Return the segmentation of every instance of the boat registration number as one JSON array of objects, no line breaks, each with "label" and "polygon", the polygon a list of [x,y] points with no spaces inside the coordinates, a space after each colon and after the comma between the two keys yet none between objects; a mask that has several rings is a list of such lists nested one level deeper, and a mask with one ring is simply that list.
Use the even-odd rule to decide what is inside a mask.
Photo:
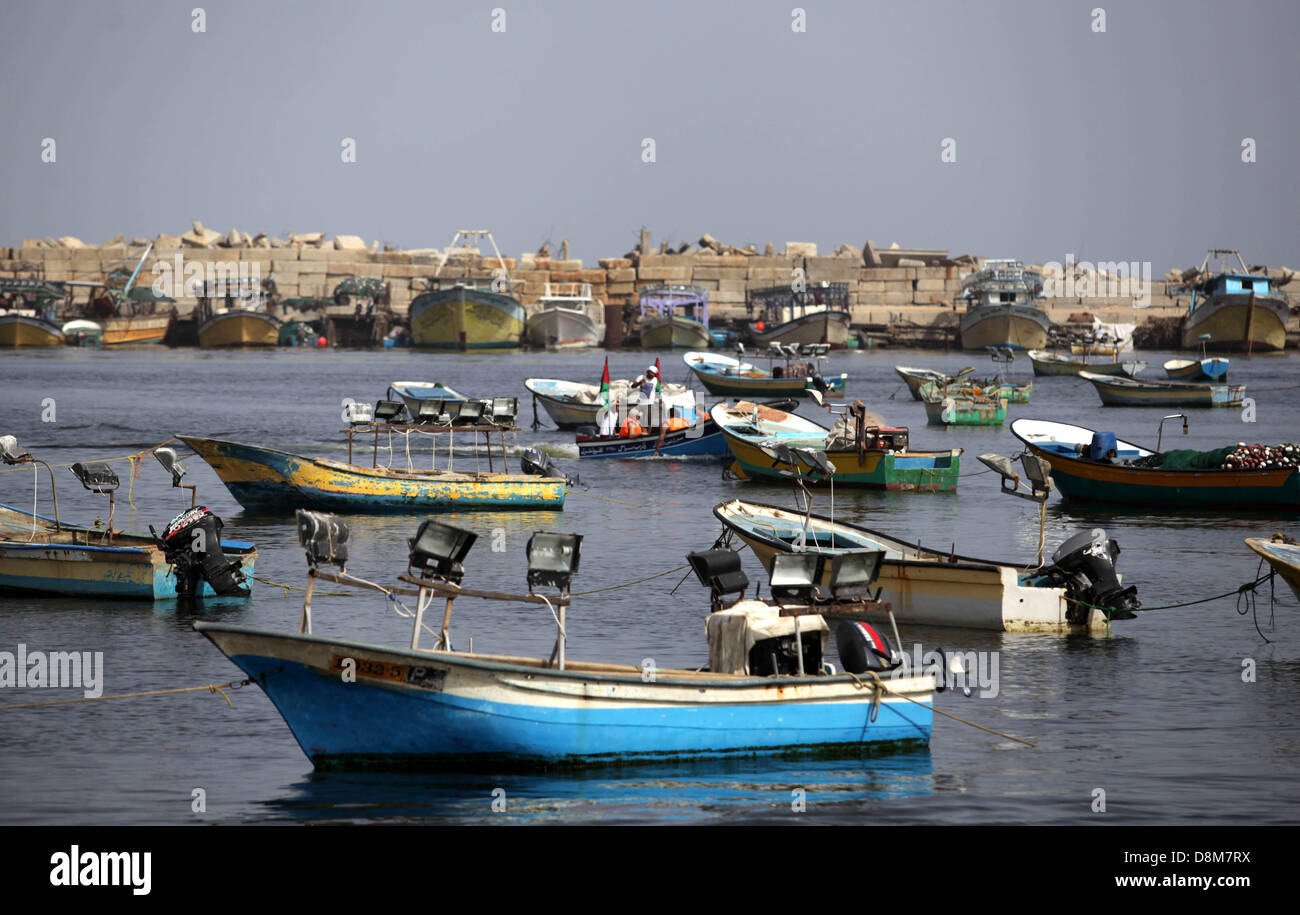
[{"label": "boat registration number", "polygon": [[427,689],[441,691],[448,671],[426,666],[394,664],[365,659],[357,659],[341,655],[334,655],[330,669],[342,672],[347,662],[355,663],[355,672],[357,676],[403,683]]}]

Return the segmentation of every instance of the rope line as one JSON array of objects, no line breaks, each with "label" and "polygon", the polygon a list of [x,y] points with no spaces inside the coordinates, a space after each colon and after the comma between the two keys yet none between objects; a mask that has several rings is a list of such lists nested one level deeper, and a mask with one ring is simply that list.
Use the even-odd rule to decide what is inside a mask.
[{"label": "rope line", "polygon": [[[1257,587],[1272,577],[1272,573],[1243,584],[1232,590],[1224,593],[1203,599],[1153,607],[1141,607],[1142,613],[1150,610],[1171,609],[1197,605],[1223,599],[1230,596],[1241,595],[1247,592],[1254,592]],[[1118,608],[1093,605],[1081,600],[1067,597],[1065,599],[1073,603],[1109,614]]]},{"label": "rope line", "polygon": [[[867,671],[878,689],[919,705],[930,709],[933,713],[942,715],[956,721],[997,736],[1021,743],[1032,748],[1037,748],[1037,744],[978,724],[950,713],[941,710],[890,688],[884,683],[874,671]],[[866,689],[867,685],[855,674],[850,671],[846,671],[859,688]]]},{"label": "rope line", "polygon": [[57,700],[42,702],[16,704],[0,706],[0,710],[6,710],[52,706],[79,703],[154,696],[201,691],[206,691],[212,694],[219,694],[226,700],[229,707],[233,708],[233,704],[224,690],[228,689],[235,690],[254,682],[250,679],[217,685],[213,684],[191,687],[137,692],[118,695]]},{"label": "rope line", "polygon": [[[100,459],[96,462],[109,463],[125,461],[131,462],[134,468],[134,460],[141,460],[158,449],[176,440],[176,438],[172,437],[158,444],[137,452],[117,457]],[[26,469],[25,465],[0,469],[0,472],[18,472]],[[53,468],[71,468],[75,462],[47,465]]]}]

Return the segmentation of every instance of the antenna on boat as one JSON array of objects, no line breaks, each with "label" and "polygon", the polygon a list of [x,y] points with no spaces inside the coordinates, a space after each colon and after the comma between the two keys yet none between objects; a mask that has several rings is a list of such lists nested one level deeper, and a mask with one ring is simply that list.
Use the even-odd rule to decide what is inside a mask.
[{"label": "antenna on boat", "polygon": [[49,474],[55,510],[56,533],[61,530],[56,483],[52,468],[44,461],[20,449],[16,437],[11,435],[0,436],[0,458],[6,465],[18,465],[28,463],[37,463],[45,466]]},{"label": "antenna on boat", "polygon": [[1182,413],[1166,415],[1160,421],[1158,427],[1158,435],[1156,452],[1159,453],[1161,449],[1163,430],[1163,425],[1167,420],[1178,419],[1182,419],[1182,433],[1185,435],[1189,434],[1189,428],[1188,417]]}]

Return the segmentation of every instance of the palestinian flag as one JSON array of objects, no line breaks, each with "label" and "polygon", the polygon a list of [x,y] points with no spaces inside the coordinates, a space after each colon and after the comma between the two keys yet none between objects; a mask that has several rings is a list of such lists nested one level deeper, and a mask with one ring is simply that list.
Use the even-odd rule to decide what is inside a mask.
[{"label": "palestinian flag", "polygon": [[656,394],[662,396],[662,383],[660,361],[659,357],[656,357],[655,370],[656,368]]},{"label": "palestinian flag", "polygon": [[601,380],[600,389],[601,402],[607,411],[610,407],[610,381],[608,365],[608,357],[606,356]]}]

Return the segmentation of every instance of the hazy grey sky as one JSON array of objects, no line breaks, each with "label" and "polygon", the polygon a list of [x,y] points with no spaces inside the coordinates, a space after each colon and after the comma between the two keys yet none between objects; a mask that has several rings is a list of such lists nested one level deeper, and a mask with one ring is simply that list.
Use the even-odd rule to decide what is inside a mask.
[{"label": "hazy grey sky", "polygon": [[[802,0],[807,32],[792,32],[794,2],[518,2],[80,2],[4,0],[0,18],[0,164],[0,244],[19,244],[24,237],[75,235],[97,244],[116,234],[181,233],[195,217],[216,230],[348,233],[404,247],[444,246],[457,228],[491,228],[507,255],[568,237],[578,257],[616,256],[631,248],[643,223],[659,239],[695,241],[704,231],[733,244],[815,240],[824,250],[866,240],[1029,260],[1150,260],[1158,271],[1198,263],[1208,246],[1239,247],[1248,261],[1300,267],[1300,2],[821,2]],[[940,162],[943,138],[956,140],[956,163]],[[356,139],[356,163],[340,161],[344,137]],[[193,33],[191,9],[204,7],[207,32]],[[45,137],[56,139],[57,162],[40,161]],[[1244,137],[1257,142],[1257,162],[1242,163]],[[641,162],[645,137],[655,139],[657,162]],[[1093,8],[1106,9],[1106,32],[1093,32]],[[495,8],[505,10],[505,32],[491,30]]]}]

